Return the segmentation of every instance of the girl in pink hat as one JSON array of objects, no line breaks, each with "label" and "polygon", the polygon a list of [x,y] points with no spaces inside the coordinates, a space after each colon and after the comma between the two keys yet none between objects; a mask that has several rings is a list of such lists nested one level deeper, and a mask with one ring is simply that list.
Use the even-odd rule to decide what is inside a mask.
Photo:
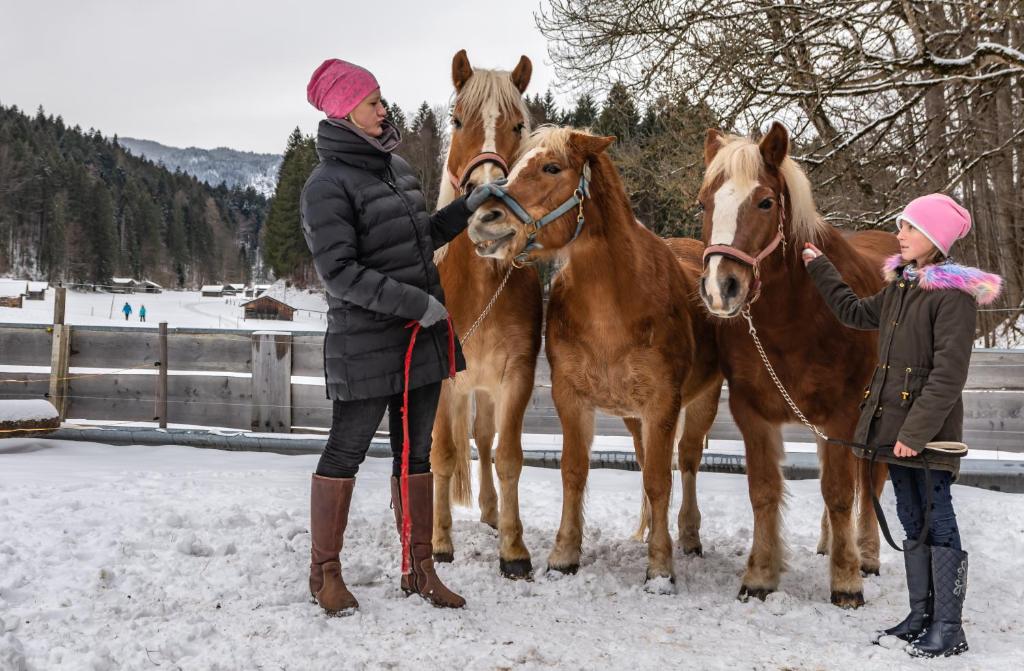
[{"label": "girl in pink hat", "polygon": [[[503,187],[488,183],[430,215],[416,173],[395,151],[402,137],[388,119],[377,80],[366,68],[338,59],[328,59],[315,70],[306,89],[308,101],[327,116],[319,125],[316,146],[320,161],[306,182],[301,199],[302,228],[318,274],[325,287],[329,306],[324,352],[326,391],[334,406],[331,430],[311,484],[311,557],[309,589],[316,602],[330,615],[345,615],[358,609],[358,602],[343,581],[340,558],[357,471],[387,410],[394,461],[391,494],[400,537],[403,533],[402,500],[408,501],[409,553],[402,561],[409,568],[399,584],[406,594],[418,594],[436,607],[461,608],[466,601],[446,586],[435,572],[432,556],[433,487],[430,465],[431,434],[443,379],[466,366],[458,340],[451,331],[439,275],[432,259],[434,251],[464,230],[471,212]],[[400,492],[399,481],[404,443],[403,396],[408,393],[409,472],[407,495]],[[410,322],[421,325],[405,373]]]},{"label": "girl in pink hat", "polygon": [[[966,380],[973,343],[978,304],[990,304],[998,295],[1002,281],[998,276],[951,262],[948,257],[953,243],[969,233],[972,221],[968,212],[947,195],[933,194],[914,199],[897,218],[900,253],[889,258],[882,269],[889,284],[874,296],[859,299],[820,250],[808,242],[803,253],[804,262],[819,291],[839,321],[851,328],[879,331],[879,361],[864,397],[854,441],[873,447],[893,445],[896,458],[915,456],[931,441],[963,441],[963,405],[961,396]],[[908,538],[903,544],[910,612],[901,622],[875,634],[874,643],[903,640],[908,654],[925,657],[957,655],[968,649],[961,616],[966,590],[968,554],[962,550],[959,528],[951,496],[952,472],[932,469],[932,507],[928,529],[924,529],[926,492],[924,470],[890,463],[889,470],[896,497],[898,515]]]}]

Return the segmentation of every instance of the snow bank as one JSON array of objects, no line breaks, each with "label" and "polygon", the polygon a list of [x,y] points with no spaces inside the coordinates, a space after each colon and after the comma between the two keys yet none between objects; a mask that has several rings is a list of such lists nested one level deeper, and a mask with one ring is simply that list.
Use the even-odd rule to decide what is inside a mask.
[{"label": "snow bank", "polygon": [[[972,562],[965,616],[971,652],[955,660],[915,661],[900,652],[865,643],[872,629],[901,620],[906,606],[901,556],[883,547],[881,577],[866,580],[867,607],[846,612],[829,605],[828,560],[815,554],[821,502],[816,480],[789,482],[787,525],[792,559],[779,591],[764,602],[739,603],[735,598],[751,538],[751,516],[745,477],[701,473],[698,496],[703,514],[704,557],[676,556],[676,595],[653,595],[642,590],[647,547],[630,539],[639,506],[640,474],[622,471],[591,471],[583,562],[579,575],[563,576],[543,572],[561,511],[559,471],[525,468],[521,488],[525,537],[539,572],[533,582],[510,582],[497,575],[496,532],[478,522],[477,510],[455,511],[456,563],[439,567],[439,574],[469,600],[465,611],[439,611],[398,591],[398,540],[388,502],[389,461],[369,458],[360,472],[343,559],[346,578],[363,607],[352,618],[324,618],[308,598],[308,482],[317,458],[168,447],[141,448],[23,439],[0,442],[0,668],[81,669],[404,668],[708,669],[1024,669],[1022,584],[1011,577],[1024,571],[1024,496],[956,487],[961,526]],[[890,492],[885,503],[893,521]]]}]

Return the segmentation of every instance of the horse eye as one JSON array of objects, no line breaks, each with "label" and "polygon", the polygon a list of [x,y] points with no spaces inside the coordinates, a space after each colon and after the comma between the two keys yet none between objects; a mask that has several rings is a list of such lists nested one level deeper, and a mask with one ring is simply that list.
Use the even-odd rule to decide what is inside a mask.
[{"label": "horse eye", "polygon": [[525,124],[521,122],[514,126],[513,131],[517,134],[521,134],[525,128]]},{"label": "horse eye", "polygon": [[561,172],[561,168],[557,164],[551,163],[543,166],[543,171],[547,173],[552,175],[557,174]]},{"label": "horse eye", "polygon": [[772,204],[772,198],[765,198],[758,204],[758,208],[763,210],[767,210],[771,208]]},{"label": "horse eye", "polygon": [[452,119],[452,124],[455,129],[461,129],[462,127],[462,123],[458,118],[454,117]]}]

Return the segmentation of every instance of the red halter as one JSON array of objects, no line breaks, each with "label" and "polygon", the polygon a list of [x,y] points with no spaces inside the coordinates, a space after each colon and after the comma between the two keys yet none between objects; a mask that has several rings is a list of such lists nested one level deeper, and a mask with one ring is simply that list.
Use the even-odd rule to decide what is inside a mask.
[{"label": "red halter", "polygon": [[773,252],[781,244],[785,255],[785,238],[784,229],[785,207],[785,196],[780,192],[779,199],[779,221],[777,233],[766,247],[755,255],[751,255],[733,246],[723,244],[711,245],[705,248],[702,259],[703,263],[707,264],[707,259],[710,255],[719,254],[752,267],[754,278],[753,286],[749,295],[748,304],[755,302],[760,296],[761,283],[759,266],[761,262]]},{"label": "red halter", "polygon": [[494,163],[503,171],[503,175],[507,176],[509,172],[509,168],[507,163],[503,157],[496,153],[490,152],[482,152],[474,157],[467,165],[460,178],[453,173],[449,167],[448,172],[448,177],[452,185],[457,192],[461,192],[473,171],[478,167],[487,163]]}]

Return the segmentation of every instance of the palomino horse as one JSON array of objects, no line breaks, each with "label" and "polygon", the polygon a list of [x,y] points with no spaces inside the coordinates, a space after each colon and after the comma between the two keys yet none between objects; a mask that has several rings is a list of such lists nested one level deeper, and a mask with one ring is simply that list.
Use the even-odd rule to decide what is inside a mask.
[{"label": "palomino horse", "polygon": [[[451,535],[451,504],[470,504],[470,406],[475,394],[476,415],[471,427],[479,455],[481,520],[499,531],[500,570],[506,577],[521,578],[532,574],[530,555],[523,541],[518,499],[518,485],[522,467],[521,435],[524,416],[533,391],[535,367],[541,344],[542,298],[539,274],[532,268],[513,268],[509,262],[478,257],[465,233],[459,235],[435,255],[448,308],[457,332],[469,338],[462,344],[468,368],[443,387],[433,433],[431,460],[435,481],[433,553],[436,561],[453,561],[454,551]],[[531,63],[524,55],[513,72],[473,69],[463,49],[453,59],[452,76],[456,94],[453,112],[453,128],[438,205],[443,206],[455,198],[460,191],[506,176],[508,164],[529,131],[529,114],[521,98],[531,77]],[[492,447],[497,425],[498,441],[495,464],[501,491],[500,506],[492,474]],[[500,289],[500,294],[474,333],[469,331]]]},{"label": "palomino horse", "polygon": [[[560,254],[565,264],[554,282],[547,313],[546,352],[552,371],[552,396],[563,427],[562,473],[563,499],[561,523],[548,564],[550,569],[572,574],[579,568],[582,542],[583,502],[596,409],[636,420],[642,433],[643,485],[651,507],[651,529],[648,542],[648,589],[667,592],[673,579],[672,544],[667,521],[670,491],[673,434],[683,402],[718,392],[721,380],[714,354],[713,334],[708,323],[694,316],[704,310],[687,287],[683,270],[666,243],[636,223],[622,182],[605,150],[613,140],[566,128],[544,127],[532,134],[508,178],[509,199],[489,201],[470,218],[469,235],[480,255],[519,263]],[[714,416],[712,412],[705,426],[689,421],[683,436],[696,437],[698,455],[701,441]]]},{"label": "palomino horse", "polygon": [[[858,404],[875,364],[877,335],[851,330],[840,325],[815,289],[800,259],[805,241],[819,245],[859,295],[870,295],[881,289],[881,258],[896,251],[895,236],[877,233],[857,239],[857,248],[818,216],[807,176],[788,155],[789,138],[785,128],[776,122],[760,142],[708,130],[705,146],[706,171],[699,199],[704,209],[705,267],[699,291],[710,313],[722,319],[717,326],[721,368],[728,382],[730,410],[744,438],[750,496],[754,517],[754,538],[739,596],[763,598],[777,588],[786,558],[780,527],[784,485],[779,465],[784,452],[780,426],[799,418],[780,394],[756,348],[747,322],[735,317],[748,317],[760,336],[766,356],[797,407],[830,438],[851,439],[858,417]],[[827,548],[831,564],[831,601],[842,608],[863,605],[862,569],[852,521],[859,478],[860,482],[861,543],[867,547],[865,571],[878,570],[877,525],[866,488],[882,488],[884,471],[873,474],[846,449],[819,442],[822,490],[831,537]]]}]

